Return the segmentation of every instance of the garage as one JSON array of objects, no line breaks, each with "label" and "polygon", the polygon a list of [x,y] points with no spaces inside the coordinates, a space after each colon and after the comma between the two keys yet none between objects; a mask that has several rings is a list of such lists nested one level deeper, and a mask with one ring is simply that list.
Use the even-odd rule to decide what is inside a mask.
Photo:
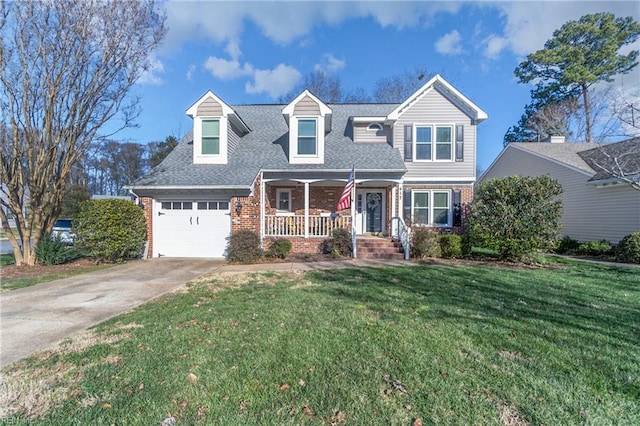
[{"label": "garage", "polygon": [[153,257],[201,257],[222,258],[226,249],[227,239],[231,231],[231,219],[229,207],[229,200],[156,200],[154,204],[153,219]]}]

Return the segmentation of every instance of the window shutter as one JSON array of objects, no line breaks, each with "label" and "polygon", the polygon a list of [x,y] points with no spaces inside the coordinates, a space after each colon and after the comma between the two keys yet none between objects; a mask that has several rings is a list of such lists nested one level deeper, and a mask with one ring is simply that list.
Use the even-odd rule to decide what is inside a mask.
[{"label": "window shutter", "polygon": [[453,190],[453,195],[452,199],[453,203],[453,226],[456,227],[461,226],[462,222],[462,214],[461,195],[461,191],[462,190],[458,189]]},{"label": "window shutter", "polygon": [[412,161],[413,155],[413,138],[412,140],[413,132],[413,125],[404,125],[404,160],[408,162]]},{"label": "window shutter", "polygon": [[455,161],[464,161],[464,125],[458,124],[456,127],[456,136]]},{"label": "window shutter", "polygon": [[403,195],[403,199],[404,213],[403,218],[408,225],[410,220],[411,218],[411,190],[405,190]]}]

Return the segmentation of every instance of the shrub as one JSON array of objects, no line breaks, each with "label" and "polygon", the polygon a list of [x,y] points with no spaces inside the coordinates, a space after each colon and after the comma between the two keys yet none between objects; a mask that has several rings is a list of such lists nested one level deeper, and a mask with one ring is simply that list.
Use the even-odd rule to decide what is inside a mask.
[{"label": "shrub", "polygon": [[618,245],[616,251],[616,260],[623,262],[640,264],[640,231],[628,235],[623,238]]},{"label": "shrub", "polygon": [[498,252],[501,259],[520,260],[536,250],[547,250],[555,247],[560,226],[559,221],[563,206],[559,198],[562,193],[562,187],[556,180],[546,176],[531,177],[511,176],[500,179],[491,179],[478,185],[468,218],[468,227],[473,245],[492,249]]},{"label": "shrub", "polygon": [[612,244],[605,240],[600,240],[598,241],[593,241],[587,242],[580,244],[577,250],[577,254],[581,255],[594,256],[602,256],[614,253]]},{"label": "shrub", "polygon": [[77,249],[62,242],[59,236],[54,236],[50,234],[43,234],[35,248],[36,259],[38,263],[49,266],[61,264],[82,256]]},{"label": "shrub", "polygon": [[229,261],[248,264],[256,262],[262,255],[262,250],[260,246],[260,238],[258,234],[249,230],[242,230],[233,233],[228,237],[227,252],[227,257]]},{"label": "shrub", "polygon": [[267,257],[283,259],[289,254],[292,248],[292,242],[286,239],[279,238],[272,241],[268,249],[265,254]]},{"label": "shrub", "polygon": [[323,253],[328,254],[335,258],[350,256],[352,255],[352,238],[351,234],[348,230],[341,228],[333,230],[331,239],[329,239],[324,241],[323,246]]},{"label": "shrub", "polygon": [[569,237],[570,236],[564,236],[559,242],[556,247],[554,251],[559,254],[573,254],[577,253],[577,251],[580,245],[579,241]]},{"label": "shrub", "polygon": [[439,257],[440,255],[439,234],[425,227],[413,227],[411,233],[411,244],[410,253],[412,258]]},{"label": "shrub", "polygon": [[452,234],[446,234],[440,236],[439,242],[441,254],[442,258],[458,258],[462,257],[463,253],[463,239],[460,235]]},{"label": "shrub", "polygon": [[119,262],[126,259],[138,257],[143,253],[146,237],[146,222],[143,211],[133,203],[127,200],[119,199],[103,199],[99,200],[91,200],[81,203],[79,212],[74,222],[73,229],[77,237],[76,242],[80,247],[86,249],[89,255],[100,261]]}]

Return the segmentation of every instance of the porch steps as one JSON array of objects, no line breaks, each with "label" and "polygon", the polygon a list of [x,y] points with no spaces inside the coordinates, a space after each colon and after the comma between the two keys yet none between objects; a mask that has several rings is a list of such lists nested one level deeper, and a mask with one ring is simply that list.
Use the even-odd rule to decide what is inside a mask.
[{"label": "porch steps", "polygon": [[388,238],[378,237],[357,237],[356,244],[358,258],[379,259],[404,259],[404,252],[402,247],[398,242]]}]

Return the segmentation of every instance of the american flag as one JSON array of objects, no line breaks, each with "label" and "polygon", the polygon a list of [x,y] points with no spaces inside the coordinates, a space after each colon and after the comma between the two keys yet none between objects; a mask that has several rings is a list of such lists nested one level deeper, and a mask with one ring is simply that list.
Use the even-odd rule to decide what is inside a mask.
[{"label": "american flag", "polygon": [[341,210],[349,208],[351,205],[351,193],[354,186],[355,169],[353,168],[349,175],[348,180],[343,190],[342,194],[340,198],[337,206],[337,210]]}]

